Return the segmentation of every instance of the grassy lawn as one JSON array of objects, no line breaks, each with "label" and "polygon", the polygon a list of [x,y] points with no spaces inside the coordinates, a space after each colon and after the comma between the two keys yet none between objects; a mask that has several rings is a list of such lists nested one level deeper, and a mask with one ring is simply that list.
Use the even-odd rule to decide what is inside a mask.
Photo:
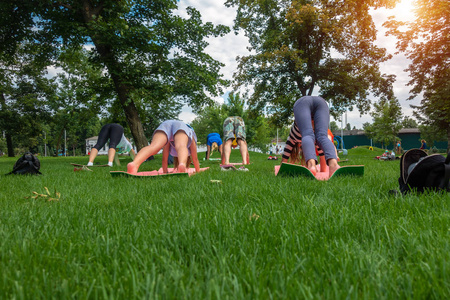
[{"label": "grassy lawn", "polygon": [[[388,196],[388,190],[398,188],[399,161],[377,161],[372,157],[383,152],[358,148],[349,150],[348,164],[365,164],[364,177],[340,177],[324,182],[301,178],[274,177],[274,166],[281,162],[268,160],[266,155],[251,152],[249,172],[221,172],[217,161],[204,162],[200,153],[202,167],[211,167],[207,171],[188,178],[111,178],[109,170],[125,170],[129,158],[121,158],[122,167],[92,168],[92,172],[85,171],[75,172],[70,163],[87,163],[87,157],[41,158],[41,176],[0,176],[0,299],[65,298],[238,299],[292,299],[297,298],[347,299],[450,298],[450,194],[433,193],[400,197]],[[60,193],[60,201],[48,201],[43,198],[31,199],[33,192],[45,193],[46,186],[51,194]],[[1,157],[0,174],[10,172],[16,159]],[[152,161],[142,164],[140,171],[158,169],[161,165],[161,155]],[[233,150],[231,161],[238,162],[240,157],[238,150]],[[106,163],[106,157],[99,157],[95,163]],[[209,180],[222,180],[214,184]]]}]

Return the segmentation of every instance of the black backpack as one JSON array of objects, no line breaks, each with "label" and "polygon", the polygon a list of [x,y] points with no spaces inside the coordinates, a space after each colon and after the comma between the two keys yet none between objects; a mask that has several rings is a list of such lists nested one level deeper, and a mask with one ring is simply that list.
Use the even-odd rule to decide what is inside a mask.
[{"label": "black backpack", "polygon": [[14,165],[13,170],[9,173],[5,175],[15,174],[19,174],[23,175],[28,174],[34,175],[39,174],[43,174],[39,171],[40,167],[40,162],[38,158],[31,153],[30,152],[26,152],[23,156],[18,159]]},{"label": "black backpack", "polygon": [[406,194],[414,190],[420,193],[424,192],[426,190],[439,190],[450,191],[450,185],[449,181],[450,177],[450,151],[447,155],[447,158],[439,154],[428,155],[426,152],[420,149],[411,149],[402,155],[400,163],[400,173],[399,184],[401,193]]}]

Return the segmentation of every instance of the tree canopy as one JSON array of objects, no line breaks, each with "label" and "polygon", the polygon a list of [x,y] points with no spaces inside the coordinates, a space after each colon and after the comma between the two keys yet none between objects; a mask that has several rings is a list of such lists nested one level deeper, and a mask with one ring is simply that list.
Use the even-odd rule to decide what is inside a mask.
[{"label": "tree canopy", "polygon": [[[229,116],[240,116],[244,119],[246,130],[247,143],[252,145],[264,151],[266,150],[266,145],[270,143],[271,139],[276,138],[276,127],[270,125],[269,120],[267,119],[259,112],[252,110],[246,109],[246,101],[237,93],[232,92],[228,96],[227,101],[221,105],[217,104],[207,107],[199,113],[197,117],[191,124],[195,131],[199,141],[205,144],[208,133],[216,132],[223,136],[223,121]],[[286,132],[282,130],[279,134]],[[284,136],[280,136],[281,138],[285,138]]]},{"label": "tree canopy", "polygon": [[42,129],[41,124],[49,115],[47,101],[54,93],[54,86],[52,81],[45,77],[45,68],[33,58],[41,50],[28,44],[22,44],[15,48],[13,52],[0,57],[0,128],[4,131],[9,156],[14,156],[14,145],[19,139],[23,142],[27,141],[28,145],[32,147],[36,145],[36,137]]},{"label": "tree canopy", "polygon": [[321,96],[331,102],[335,115],[345,109],[356,105],[361,113],[366,112],[370,109],[370,93],[379,98],[389,98],[393,96],[392,87],[394,76],[380,73],[379,64],[388,60],[392,56],[387,54],[385,49],[377,47],[374,43],[376,39],[376,29],[369,11],[369,8],[392,7],[398,0],[371,0],[349,1],[315,0],[228,0],[225,5],[238,7],[234,30],[243,29],[250,42],[250,55],[239,58],[239,66],[235,81],[236,85],[252,85],[255,91],[249,101],[250,105],[261,108],[269,104],[270,112],[278,122],[284,122],[291,117],[293,103],[302,96],[311,95],[317,87]]},{"label": "tree canopy", "polygon": [[398,40],[396,48],[410,59],[411,63],[406,70],[411,78],[409,85],[412,86],[410,100],[423,92],[423,98],[420,105],[414,106],[416,110],[415,116],[426,126],[436,127],[434,131],[447,132],[448,147],[450,151],[450,27],[450,2],[446,0],[416,0],[414,3],[416,7],[414,20],[409,22],[396,21],[393,17],[383,25],[389,28],[388,34],[394,35]]},{"label": "tree canopy", "polygon": [[387,147],[391,142],[394,146],[397,140],[400,140],[398,136],[397,137],[399,131],[402,127],[402,118],[401,107],[397,99],[393,97],[393,99],[386,101],[382,101],[374,104],[375,108],[373,115],[373,124],[365,123],[364,125],[364,129],[368,137],[373,139],[374,141],[383,143]]},{"label": "tree canopy", "polygon": [[[101,69],[101,75],[110,80],[116,94],[117,102],[122,109],[138,149],[148,144],[142,123],[151,124],[154,116],[162,115],[161,111],[169,106],[178,110],[182,103],[187,103],[196,109],[212,102],[211,97],[220,94],[222,86],[228,84],[219,73],[220,63],[203,51],[207,45],[206,38],[219,36],[229,32],[229,28],[221,25],[215,26],[210,23],[203,23],[199,12],[192,7],[187,10],[188,18],[183,18],[173,12],[177,7],[177,0],[118,0],[94,0],[90,1],[74,0],[57,1],[49,0],[32,0],[26,1],[6,0],[0,5],[2,19],[7,27],[0,30],[0,52],[12,55],[19,44],[27,40],[46,48],[41,53],[41,61],[51,61],[56,64],[62,57],[61,52],[90,46],[88,61],[94,67]],[[69,63],[76,58],[65,56]]]}]

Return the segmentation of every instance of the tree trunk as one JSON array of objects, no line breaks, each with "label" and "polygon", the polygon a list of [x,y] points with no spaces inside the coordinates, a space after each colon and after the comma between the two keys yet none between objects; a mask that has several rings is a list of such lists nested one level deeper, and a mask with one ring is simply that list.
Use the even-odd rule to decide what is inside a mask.
[{"label": "tree trunk", "polygon": [[10,126],[8,126],[10,118],[10,116],[7,110],[5,97],[3,93],[0,93],[0,103],[1,107],[0,114],[1,112],[1,117],[3,120],[2,125],[6,127],[2,128],[5,130],[5,134],[7,145],[8,158],[9,157],[14,157],[14,150],[11,136],[9,132]]},{"label": "tree trunk", "polygon": [[112,79],[113,79],[116,91],[121,104],[124,110],[128,125],[129,125],[135,143],[138,151],[144,147],[148,145],[148,141],[145,136],[143,127],[136,107],[134,102],[128,97],[128,92],[129,88],[123,83],[119,75],[115,75],[110,69]]},{"label": "tree trunk", "polygon": [[143,128],[136,105],[129,97],[129,92],[132,87],[126,84],[127,80],[122,77],[123,71],[121,64],[115,56],[113,52],[114,46],[108,42],[108,38],[98,33],[98,30],[93,28],[92,23],[96,22],[98,14],[103,10],[103,1],[96,7],[92,6],[91,1],[83,0],[82,3],[83,8],[81,12],[84,18],[84,20],[90,32],[92,32],[91,38],[101,59],[111,75],[110,75],[113,80],[116,92],[123,109],[135,143],[138,151],[149,144],[145,136]]},{"label": "tree trunk", "polygon": [[447,142],[448,140],[447,153],[449,153],[450,151],[450,126],[448,126],[447,129]]},{"label": "tree trunk", "polygon": [[7,132],[6,133],[6,139],[7,145],[8,157],[13,157],[15,156],[14,151],[11,135]]},{"label": "tree trunk", "polygon": [[[57,150],[56,156],[60,155],[59,154],[59,148],[60,150],[62,136],[64,132],[64,126],[63,126],[59,134],[57,142],[57,147],[55,148],[57,148],[56,152]],[[64,150],[65,152],[65,149]]]}]

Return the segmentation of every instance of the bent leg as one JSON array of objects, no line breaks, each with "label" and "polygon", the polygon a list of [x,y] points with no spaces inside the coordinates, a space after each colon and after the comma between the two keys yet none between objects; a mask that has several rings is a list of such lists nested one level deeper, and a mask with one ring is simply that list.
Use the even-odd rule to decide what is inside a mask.
[{"label": "bent leg", "polygon": [[141,149],[136,155],[134,160],[127,165],[127,172],[132,174],[136,174],[141,164],[149,157],[156,154],[166,145],[168,141],[167,137],[165,133],[161,131],[156,131],[152,139],[151,144]]},{"label": "bent leg", "polygon": [[98,150],[96,148],[92,148],[91,151],[89,158],[89,163],[87,164],[93,164],[93,162],[98,154]]},{"label": "bent leg", "polygon": [[92,149],[91,152],[89,159],[89,163],[88,164],[92,166],[93,162],[98,154],[99,150],[104,147],[110,135],[110,129],[112,124],[105,124],[101,129],[98,136],[97,141],[97,142]]},{"label": "bent leg", "polygon": [[308,169],[315,174],[316,170],[316,166],[317,160],[315,149],[315,136],[311,121],[313,97],[307,96],[299,99],[294,105],[294,111],[295,121],[299,129],[300,133],[302,137],[302,152],[306,162]]},{"label": "bent leg", "polygon": [[331,140],[328,137],[329,111],[328,106],[324,99],[318,97],[314,97],[314,115],[313,113],[315,127],[314,130],[316,139],[318,144],[324,152],[326,160],[333,159],[337,159],[336,154],[335,147]]},{"label": "bent leg", "polygon": [[241,139],[237,139],[237,142],[240,148],[240,152],[242,157],[243,165],[247,165],[248,163],[248,149],[246,141],[245,141]]},{"label": "bent leg", "polygon": [[112,162],[113,163],[116,152],[115,148],[109,148],[108,153],[108,163],[111,167],[112,166]]},{"label": "bent leg", "polygon": [[228,139],[224,144],[223,149],[222,160],[222,164],[229,164],[229,160],[231,153],[231,151],[232,139]]},{"label": "bent leg", "polygon": [[[185,132],[181,130],[179,130],[174,136],[174,141],[175,147],[176,153],[177,151],[179,165],[178,166],[178,172],[182,173],[186,172],[186,168],[190,166],[186,166],[189,154],[188,150],[188,146],[189,138]],[[195,143],[194,139],[192,142]]]}]

